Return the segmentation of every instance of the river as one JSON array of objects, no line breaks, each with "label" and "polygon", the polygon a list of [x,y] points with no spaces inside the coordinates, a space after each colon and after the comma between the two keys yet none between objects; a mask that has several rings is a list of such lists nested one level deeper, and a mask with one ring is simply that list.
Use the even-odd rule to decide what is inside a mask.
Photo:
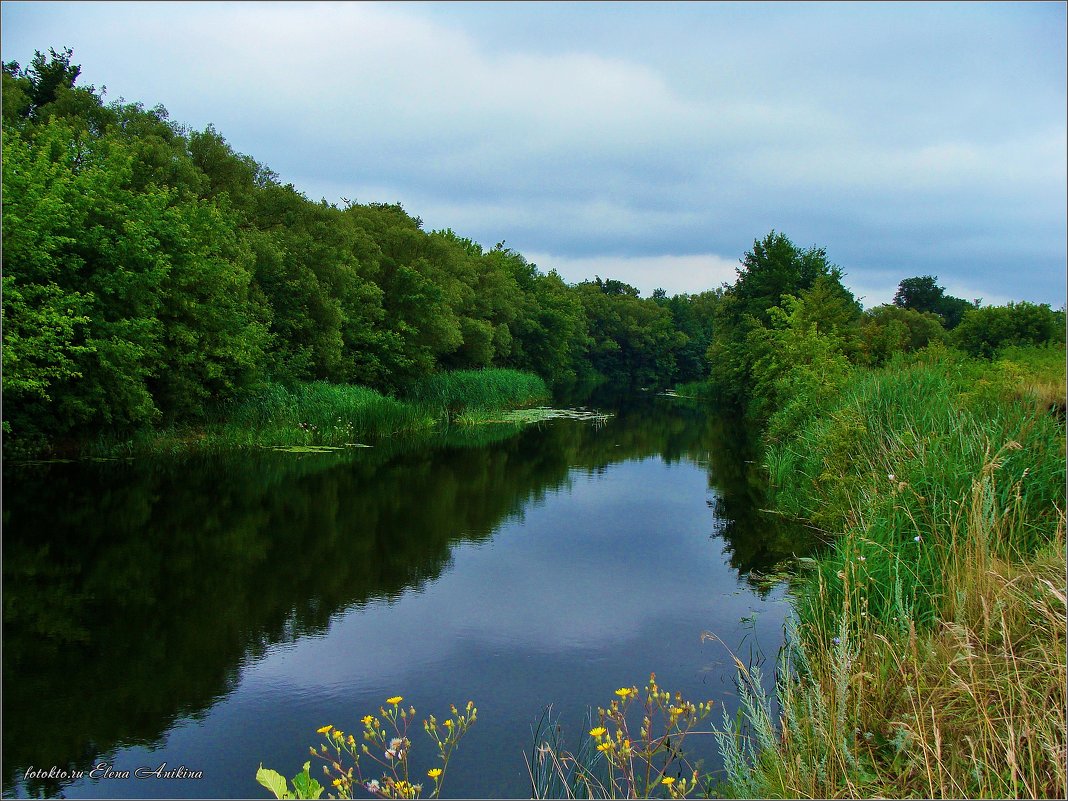
[{"label": "river", "polygon": [[[762,665],[769,688],[790,602],[784,584],[763,577],[773,566],[810,547],[799,530],[761,512],[761,489],[738,427],[689,402],[643,393],[601,403],[608,421],[555,419],[513,432],[500,427],[452,431],[428,441],[379,443],[375,447],[334,453],[193,454],[95,462],[4,465],[3,789],[5,797],[268,797],[254,779],[260,762],[291,777],[299,770],[324,723],[359,733],[359,718],[398,694],[422,716],[475,700],[480,716],[449,766],[445,796],[528,798],[531,788],[523,758],[532,746],[531,730],[549,704],[576,747],[590,707],[608,704],[616,687],[644,685],[653,670],[662,687],[736,709],[735,671],[725,644],[745,662]],[[412,759],[426,771],[433,749],[416,726]],[[690,740],[708,769],[718,765],[711,735]],[[202,778],[140,777],[164,764]],[[719,707],[701,728],[722,722]]]}]

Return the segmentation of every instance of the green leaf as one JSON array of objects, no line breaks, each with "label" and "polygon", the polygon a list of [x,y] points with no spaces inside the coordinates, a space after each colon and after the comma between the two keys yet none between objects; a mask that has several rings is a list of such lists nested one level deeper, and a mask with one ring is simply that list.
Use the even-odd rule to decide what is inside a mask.
[{"label": "green leaf", "polygon": [[292,781],[296,792],[296,797],[302,799],[318,799],[323,792],[323,788],[318,781],[310,776],[310,760],[303,765],[303,771],[295,776]]},{"label": "green leaf", "polygon": [[256,775],[256,778],[259,783],[272,792],[275,797],[279,799],[291,799],[295,797],[288,790],[288,785],[286,779],[281,775],[275,771],[270,769],[264,769],[261,763]]}]

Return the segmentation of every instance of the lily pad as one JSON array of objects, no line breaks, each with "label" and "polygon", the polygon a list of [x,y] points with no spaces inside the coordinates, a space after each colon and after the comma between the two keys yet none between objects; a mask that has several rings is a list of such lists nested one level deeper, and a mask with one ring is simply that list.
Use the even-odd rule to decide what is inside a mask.
[{"label": "lily pad", "polygon": [[290,446],[271,446],[271,449],[278,452],[293,453],[328,453],[343,450],[342,446],[314,445],[292,445]]},{"label": "lily pad", "polygon": [[585,409],[557,409],[546,407],[537,407],[533,408],[512,410],[502,413],[499,422],[533,423],[553,419],[568,419],[599,422],[607,421],[613,415],[597,411]]}]

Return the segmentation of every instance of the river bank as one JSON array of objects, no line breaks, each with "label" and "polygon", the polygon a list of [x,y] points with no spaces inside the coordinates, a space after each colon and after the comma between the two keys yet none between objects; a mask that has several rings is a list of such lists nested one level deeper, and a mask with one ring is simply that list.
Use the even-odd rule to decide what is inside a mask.
[{"label": "river bank", "polygon": [[395,436],[417,436],[437,431],[452,424],[473,425],[484,419],[500,419],[501,413],[546,403],[552,396],[543,379],[532,374],[505,369],[442,372],[413,383],[395,397],[366,387],[323,382],[267,383],[234,402],[220,404],[207,413],[202,423],[174,424],[122,434],[108,434],[89,439],[70,439],[12,455],[34,458],[108,458],[155,453],[176,453],[188,450],[224,450],[248,448],[352,448]]},{"label": "river bank", "polygon": [[[855,372],[831,406],[815,407],[794,430],[768,444],[765,454],[776,509],[819,525],[833,544],[796,583],[796,624],[780,670],[777,696],[783,712],[775,716],[743,670],[740,683],[748,692],[750,737],[723,737],[730,795],[738,797],[1063,797],[1065,790],[1065,432],[1063,416],[1063,352],[1030,354],[1022,348],[997,364],[938,352],[896,361],[883,370]],[[1026,364],[1060,365],[1060,379],[1026,380]],[[1048,397],[1060,388],[1060,405]],[[1036,384],[1051,391],[1028,392]]]}]

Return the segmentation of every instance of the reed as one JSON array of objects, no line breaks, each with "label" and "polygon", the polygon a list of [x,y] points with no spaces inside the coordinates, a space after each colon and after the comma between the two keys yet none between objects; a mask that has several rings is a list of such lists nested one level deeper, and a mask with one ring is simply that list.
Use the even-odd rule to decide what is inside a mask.
[{"label": "reed", "polygon": [[546,402],[550,396],[544,380],[534,374],[508,369],[487,369],[483,370],[464,370],[436,373],[414,382],[404,392],[405,399],[413,403],[444,410],[451,415],[470,409],[503,409],[518,408],[536,405]]},{"label": "reed", "polygon": [[208,428],[208,437],[217,442],[230,442],[234,444],[272,444],[277,445],[310,444],[344,445],[361,439],[431,429],[438,418],[432,409],[391,398],[366,387],[313,382],[286,387],[280,384],[268,384],[239,403],[221,410],[219,424]]}]

